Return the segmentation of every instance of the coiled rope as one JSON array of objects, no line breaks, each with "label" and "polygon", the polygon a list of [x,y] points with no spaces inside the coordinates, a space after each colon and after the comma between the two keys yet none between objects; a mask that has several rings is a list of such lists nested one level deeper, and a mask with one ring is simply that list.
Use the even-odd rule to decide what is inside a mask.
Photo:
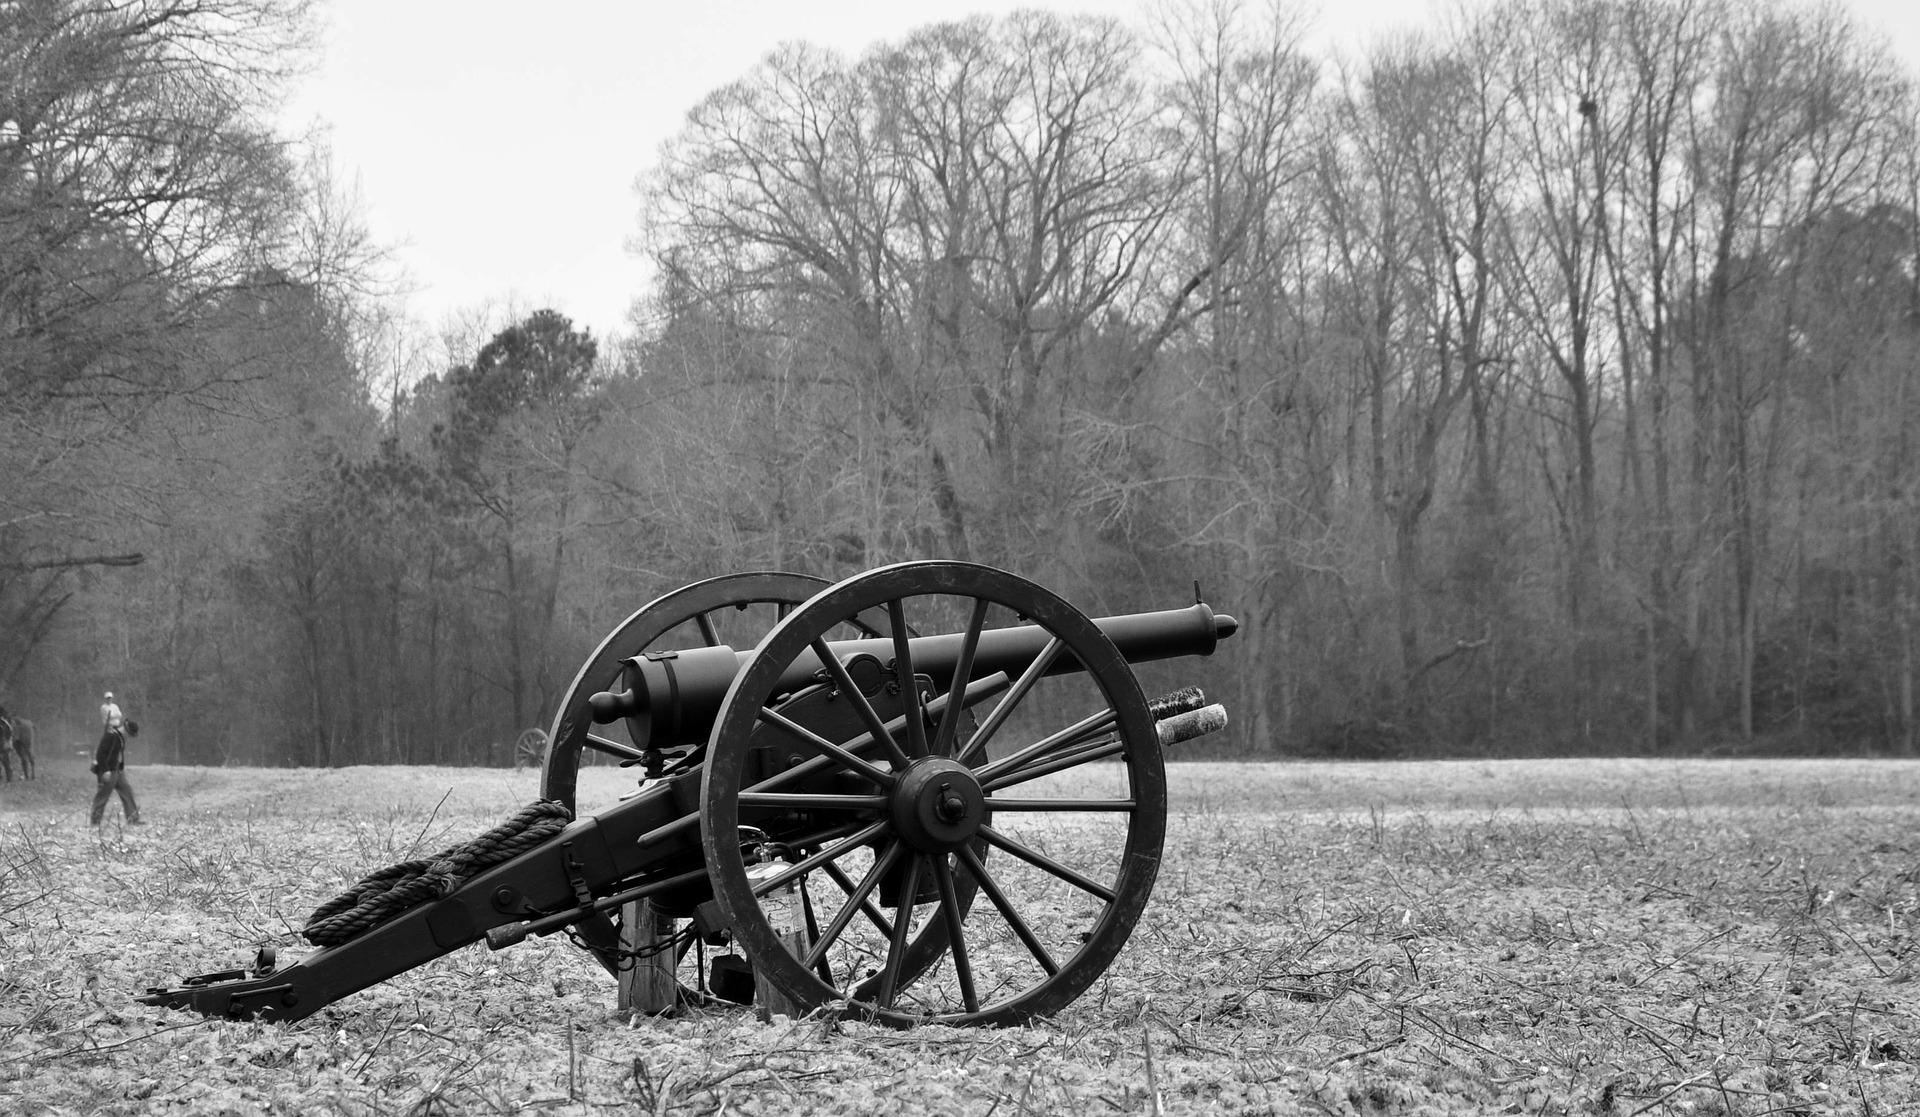
[{"label": "coiled rope", "polygon": [[301,934],[317,947],[342,944],[419,904],[447,896],[481,870],[530,849],[563,830],[573,818],[567,807],[556,800],[536,800],[478,837],[425,858],[403,862],[371,874],[313,912]]}]

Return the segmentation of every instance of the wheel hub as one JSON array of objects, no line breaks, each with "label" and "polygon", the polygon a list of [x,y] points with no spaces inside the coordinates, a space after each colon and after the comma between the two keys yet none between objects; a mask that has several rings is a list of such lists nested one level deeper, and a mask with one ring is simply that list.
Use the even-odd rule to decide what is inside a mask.
[{"label": "wheel hub", "polygon": [[895,827],[902,839],[917,850],[930,853],[950,852],[970,843],[988,816],[986,797],[971,769],[944,756],[917,759],[899,780],[892,795],[891,812]]}]

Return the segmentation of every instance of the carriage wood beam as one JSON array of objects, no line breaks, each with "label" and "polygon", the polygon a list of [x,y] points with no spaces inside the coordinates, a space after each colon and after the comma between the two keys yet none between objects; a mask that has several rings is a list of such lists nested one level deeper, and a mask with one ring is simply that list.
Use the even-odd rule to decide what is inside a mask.
[{"label": "carriage wood beam", "polygon": [[208,1016],[269,1021],[299,1021],[338,1000],[486,937],[488,931],[552,912],[570,912],[569,923],[579,918],[573,884],[576,874],[595,895],[630,899],[692,883],[703,876],[701,848],[696,832],[640,847],[638,837],[683,814],[698,784],[682,789],[680,778],[656,784],[610,810],[575,821],[553,837],[511,859],[483,870],[442,900],[412,908],[346,942],[310,953],[287,967],[250,977],[235,971],[193,977],[181,988],[153,988],[140,1001],[150,1005],[191,1009]]}]

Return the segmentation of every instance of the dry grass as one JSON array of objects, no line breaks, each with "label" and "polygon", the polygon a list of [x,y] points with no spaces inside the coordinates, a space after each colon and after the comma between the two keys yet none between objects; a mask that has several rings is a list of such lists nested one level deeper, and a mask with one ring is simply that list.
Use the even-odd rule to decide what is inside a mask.
[{"label": "dry grass", "polygon": [[1002,1031],[925,1028],[902,1033],[820,1020],[758,1024],[746,1009],[631,1024],[616,1017],[610,981],[558,936],[495,954],[471,947],[287,1027],[210,1022],[133,1003],[142,987],[244,961],[262,940],[287,944],[308,910],[362,872],[473,835],[534,795],[531,773],[430,769],[314,771],[135,769],[150,826],[87,828],[88,777],[72,771],[0,792],[0,1112],[676,1113],[874,1112],[998,1114],[1120,1111],[1141,1113],[1920,1114],[1920,1000],[1914,986],[1920,883],[1920,764],[1901,762],[1605,762],[1181,766],[1174,768],[1175,815],[1156,899],[1117,967],[1073,1007],[1045,1026]]}]

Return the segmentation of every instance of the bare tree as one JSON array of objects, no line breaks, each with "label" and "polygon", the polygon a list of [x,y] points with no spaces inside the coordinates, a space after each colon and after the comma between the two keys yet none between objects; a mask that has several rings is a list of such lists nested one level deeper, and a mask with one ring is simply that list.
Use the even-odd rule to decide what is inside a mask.
[{"label": "bare tree", "polygon": [[1168,68],[1160,140],[1178,155],[1177,194],[1140,271],[1143,293],[1130,310],[1136,338],[1109,379],[1122,406],[1091,416],[1080,433],[1087,446],[1085,508],[1133,543],[1148,578],[1203,570],[1246,620],[1244,654],[1233,658],[1228,686],[1250,739],[1277,744],[1292,740],[1313,673],[1302,669],[1321,621],[1335,612],[1306,589],[1325,571],[1335,439],[1326,428],[1333,408],[1305,321],[1313,266],[1306,258],[1316,220],[1310,198],[1314,147],[1312,100],[1318,70],[1300,47],[1301,26],[1280,5],[1211,0],[1160,9],[1159,49]]},{"label": "bare tree", "polygon": [[[1335,123],[1321,181],[1329,237],[1337,251],[1336,327],[1350,347],[1355,398],[1364,410],[1364,476],[1372,505],[1388,530],[1396,656],[1386,684],[1400,702],[1423,661],[1423,527],[1442,481],[1441,456],[1453,420],[1481,369],[1485,326],[1485,255],[1490,199],[1482,92],[1456,61],[1405,39],[1378,46],[1349,78],[1334,108]],[[1449,198],[1447,180],[1464,169],[1464,198]],[[1472,353],[1461,353],[1461,330],[1471,339]]]},{"label": "bare tree", "polygon": [[[816,389],[817,416],[840,416],[854,425],[846,433],[870,446],[890,434],[917,456],[930,507],[950,553],[968,554],[968,534],[956,479],[935,429],[932,387],[914,376],[902,349],[911,296],[901,281],[894,243],[899,189],[894,157],[878,130],[866,81],[837,57],[806,46],[776,51],[749,76],[713,94],[694,110],[648,185],[648,244],[673,290],[672,310],[681,316],[725,320],[764,339],[753,347],[763,353],[787,352]],[[742,369],[791,366],[783,359]]]},{"label": "bare tree", "polygon": [[1618,343],[1621,437],[1620,484],[1633,513],[1622,517],[1622,542],[1615,559],[1644,582],[1634,597],[1645,620],[1643,647],[1646,746],[1692,736],[1701,714],[1696,570],[1706,545],[1676,469],[1681,455],[1689,394],[1682,383],[1675,323],[1685,297],[1689,238],[1699,194],[1690,166],[1693,113],[1709,81],[1711,57],[1726,13],[1711,0],[1632,0],[1619,6],[1614,49],[1619,55],[1617,82],[1593,101],[1596,113],[1607,113],[1621,150],[1619,176],[1605,201],[1609,211],[1602,248],[1606,254],[1614,333]]},{"label": "bare tree", "polygon": [[1785,377],[1797,363],[1806,305],[1792,247],[1810,228],[1837,211],[1862,208],[1884,192],[1902,116],[1911,112],[1906,90],[1892,79],[1883,53],[1866,50],[1842,14],[1831,10],[1743,12],[1731,25],[1717,70],[1711,111],[1698,123],[1695,162],[1701,200],[1694,235],[1694,271],[1684,335],[1695,407],[1694,482],[1704,499],[1703,518],[1723,560],[1713,567],[1727,589],[1726,631],[1741,737],[1754,735],[1755,675],[1779,461],[1792,410],[1779,395]]},{"label": "bare tree", "polygon": [[45,575],[88,555],[132,552],[129,526],[142,520],[147,455],[124,451],[129,431],[175,401],[207,401],[260,367],[239,367],[202,326],[224,314],[239,289],[285,283],[287,237],[297,198],[290,166],[261,120],[305,42],[304,3],[294,0],[163,0],[130,6],[90,0],[21,0],[0,24],[0,266],[0,474],[0,567],[41,572],[0,587],[0,664],[18,664],[65,592]]},{"label": "bare tree", "polygon": [[1505,281],[1533,343],[1555,376],[1540,388],[1544,414],[1552,416],[1560,444],[1547,467],[1567,550],[1565,605],[1577,639],[1588,615],[1599,569],[1599,466],[1595,442],[1608,396],[1603,384],[1605,370],[1607,197],[1620,176],[1621,126],[1609,102],[1622,83],[1613,46],[1617,9],[1611,4],[1578,4],[1549,0],[1536,8],[1506,8],[1496,17],[1506,29],[1511,148],[1524,182],[1525,204],[1517,207],[1506,225]]}]

